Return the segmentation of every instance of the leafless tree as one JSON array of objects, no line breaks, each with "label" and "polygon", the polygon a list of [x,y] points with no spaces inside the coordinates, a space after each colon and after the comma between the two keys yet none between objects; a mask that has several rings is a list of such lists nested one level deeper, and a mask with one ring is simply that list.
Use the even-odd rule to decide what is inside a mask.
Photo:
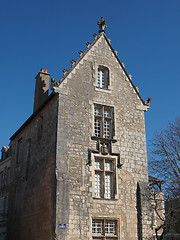
[{"label": "leafless tree", "polygon": [[[163,130],[159,133],[156,133],[151,145],[152,147],[151,151],[150,170],[151,174],[157,178],[163,180],[163,188],[165,200],[167,207],[166,216],[166,220],[161,219],[162,221],[162,226],[158,226],[163,228],[163,232],[178,232],[179,225],[180,221],[180,116],[174,122],[170,123],[167,128]],[[158,239],[164,239],[159,237]],[[157,231],[160,229],[156,229]]]}]

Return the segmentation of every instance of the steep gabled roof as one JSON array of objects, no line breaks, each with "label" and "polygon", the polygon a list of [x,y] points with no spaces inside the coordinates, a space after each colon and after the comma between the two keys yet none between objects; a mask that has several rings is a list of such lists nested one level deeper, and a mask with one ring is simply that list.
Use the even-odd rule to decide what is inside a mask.
[{"label": "steep gabled roof", "polygon": [[92,48],[99,39],[101,36],[101,34],[98,35],[94,34],[94,41],[90,44],[91,43],[87,42],[87,47],[85,51],[83,52],[82,53],[75,63],[74,64],[73,63],[71,67],[64,75],[59,81],[59,83],[62,83],[64,79],[68,76],[79,63],[84,57]]},{"label": "steep gabled roof", "polygon": [[150,98],[146,101],[144,101],[137,89],[133,83],[130,77],[127,73],[124,67],[114,50],[110,42],[107,38],[105,34],[105,31],[100,31],[99,35],[94,34],[94,41],[90,44],[91,43],[87,43],[87,48],[84,53],[82,51],[77,61],[73,61],[72,64],[71,68],[67,71],[65,72],[63,77],[57,82],[56,83],[55,79],[52,79],[51,86],[52,90],[54,86],[55,87],[58,87],[69,75],[76,67],[85,56],[92,48],[101,37],[104,37],[107,43],[114,55],[114,56],[124,72],[130,83],[138,96],[143,104],[143,105],[148,106],[151,100]]},{"label": "steep gabled roof", "polygon": [[[101,22],[98,23],[98,25],[103,24],[105,25],[102,27],[102,25],[100,28],[99,35],[95,34],[92,36],[94,36],[94,40],[90,45],[89,41],[87,44],[87,48],[84,52],[80,52],[80,55],[77,61],[73,61],[71,67],[58,82],[53,79],[52,77],[51,82],[51,86],[52,90],[54,90],[54,87],[57,87],[67,78],[80,62],[87,54],[101,37],[104,37],[107,43],[115,57],[117,61],[120,65],[130,83],[140,99],[143,105],[145,105],[145,108],[148,108],[150,103],[151,99],[149,99],[146,101],[144,101],[136,88],[133,83],[131,79],[127,73],[123,65],[119,59],[117,55],[111,45],[105,34],[104,28],[103,27],[105,26],[106,26],[105,21],[103,23],[103,18],[101,18]],[[40,109],[39,109],[30,116],[26,121],[10,138],[10,140],[13,140],[21,131],[23,129],[29,124],[41,110],[56,94],[55,93],[57,92],[53,91],[47,99],[47,100]]]},{"label": "steep gabled roof", "polygon": [[117,55],[112,47],[112,46],[108,40],[105,34],[104,33],[105,40],[106,38],[107,43],[111,49],[115,57],[123,70],[126,76],[130,82],[135,91],[139,97],[143,104],[149,106],[149,102],[148,104],[146,101],[144,101],[139,92],[133,83],[130,77],[127,73],[123,65]]}]

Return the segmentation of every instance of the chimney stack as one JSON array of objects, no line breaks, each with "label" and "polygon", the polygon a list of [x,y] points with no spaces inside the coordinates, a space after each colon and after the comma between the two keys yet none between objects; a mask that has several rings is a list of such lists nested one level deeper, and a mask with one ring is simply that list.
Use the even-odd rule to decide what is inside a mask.
[{"label": "chimney stack", "polygon": [[36,79],[35,93],[34,100],[34,108],[33,112],[34,112],[40,108],[44,103],[48,97],[49,91],[49,78],[50,74],[48,72],[47,74],[47,69],[41,69],[41,71],[37,74]]}]

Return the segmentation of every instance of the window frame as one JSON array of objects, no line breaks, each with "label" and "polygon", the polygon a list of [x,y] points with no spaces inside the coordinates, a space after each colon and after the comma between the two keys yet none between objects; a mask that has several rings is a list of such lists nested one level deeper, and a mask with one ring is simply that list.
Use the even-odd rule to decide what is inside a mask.
[{"label": "window frame", "polygon": [[3,171],[1,171],[0,174],[0,189],[4,188],[3,187]]},{"label": "window frame", "polygon": [[[105,240],[110,239],[114,240],[118,240],[119,234],[118,235],[119,231],[119,223],[118,219],[112,218],[93,218],[92,221],[92,239],[97,240],[95,239],[103,240],[101,239]],[[106,228],[106,223],[114,223],[114,230],[111,231],[113,232],[111,233],[106,232],[107,226]],[[93,226],[94,223],[101,223],[101,232],[94,232],[93,228],[96,229],[97,227],[94,228],[95,225]],[[112,225],[110,228],[109,226],[109,231],[111,227],[112,230]]]},{"label": "window frame", "polygon": [[109,68],[103,65],[98,65],[97,70],[96,79],[97,77],[96,83],[97,81],[96,87],[100,89],[104,89],[107,90],[110,84],[110,79],[109,81],[110,77],[109,78],[110,74]]},{"label": "window frame", "polygon": [[[94,199],[95,199],[114,200],[116,196],[117,192],[117,188],[116,169],[116,158],[107,157],[103,156],[94,156],[93,166],[94,192],[93,191]],[[110,185],[106,182],[106,176],[110,176]],[[106,169],[106,163],[108,163],[108,161],[111,165],[110,166],[110,170],[108,169]],[[96,168],[96,163],[99,162],[100,162],[100,168]],[[100,176],[100,180],[98,183],[96,176],[98,175]],[[105,190],[109,188],[109,187],[110,186],[110,190],[110,191]]]},{"label": "window frame", "polygon": [[26,163],[25,170],[25,174],[24,174],[27,181],[29,173],[29,168],[31,153],[31,139],[30,137],[27,141],[26,150],[26,160],[25,165]]},{"label": "window frame", "polygon": [[22,158],[22,149],[23,151],[22,143],[22,139],[21,137],[18,141],[17,146],[17,153],[16,164],[19,164],[21,162]]},{"label": "window frame", "polygon": [[[114,128],[115,130],[114,123],[114,107],[105,105],[98,104],[94,104],[94,133],[95,137],[111,139],[115,136],[115,133]],[[106,115],[104,114],[108,112],[109,112],[109,115]],[[99,113],[98,115],[98,111],[99,109]],[[109,127],[108,125],[109,123]]]}]

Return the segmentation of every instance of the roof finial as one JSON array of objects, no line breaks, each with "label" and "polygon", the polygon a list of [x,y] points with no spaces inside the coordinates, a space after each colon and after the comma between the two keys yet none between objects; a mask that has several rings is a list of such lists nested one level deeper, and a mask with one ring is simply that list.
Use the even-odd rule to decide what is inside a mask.
[{"label": "roof finial", "polygon": [[102,16],[101,18],[101,22],[96,23],[99,25],[99,30],[100,28],[99,33],[100,33],[104,32],[105,34],[105,32],[104,28],[108,27],[107,26],[107,24],[106,24],[104,19],[103,18]]}]

